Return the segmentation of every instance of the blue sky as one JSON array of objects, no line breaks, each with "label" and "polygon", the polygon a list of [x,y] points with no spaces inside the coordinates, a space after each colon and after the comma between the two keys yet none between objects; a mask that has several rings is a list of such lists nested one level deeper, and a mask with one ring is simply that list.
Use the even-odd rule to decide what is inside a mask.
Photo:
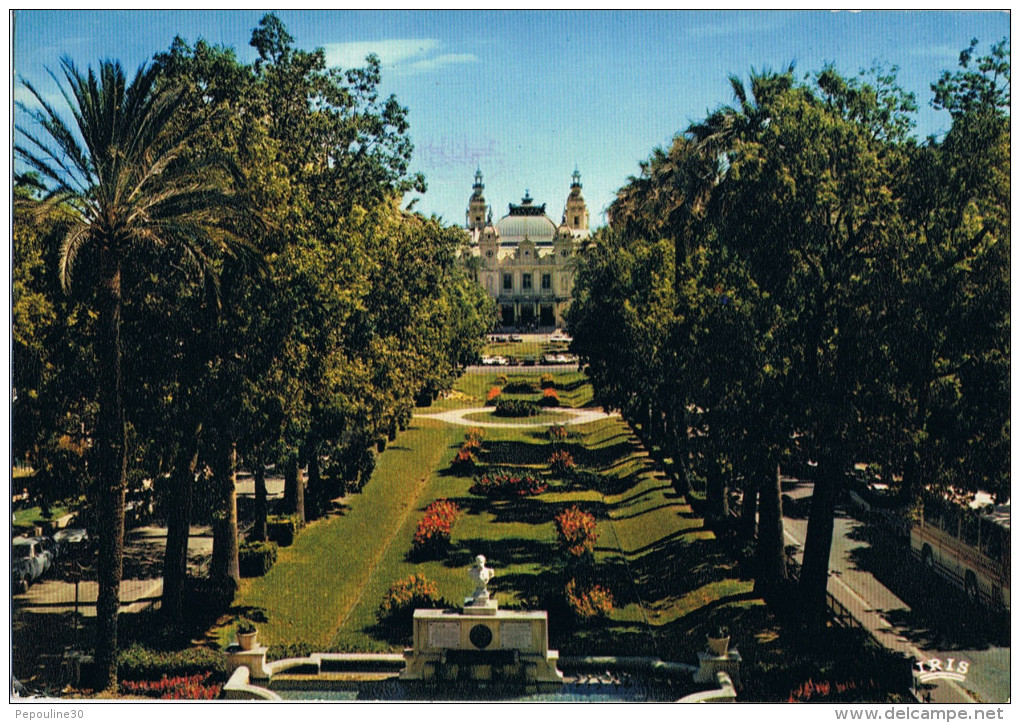
[{"label": "blue sky", "polygon": [[[416,146],[414,166],[425,173],[430,188],[416,208],[462,225],[476,165],[485,174],[486,196],[497,218],[528,189],[558,222],[575,165],[580,171],[594,226],[616,191],[656,146],[668,144],[672,136],[719,105],[732,101],[727,75],[747,76],[751,68],[783,69],[793,61],[799,74],[814,73],[830,62],[847,75],[878,63],[899,66],[900,83],[918,96],[918,135],[945,132],[949,117],[930,108],[930,84],[944,70],[956,68],[959,52],[975,36],[984,48],[1010,34],[1009,15],[1003,12],[655,11],[615,12],[421,11],[277,11],[300,48],[323,47],[332,65],[356,66],[368,51],[383,59],[383,93],[393,93],[410,111],[411,132]],[[83,66],[114,57],[131,69],[168,47],[175,35],[234,47],[242,61],[255,59],[249,36],[265,11],[59,11],[17,11],[14,35],[14,72],[55,93],[44,68],[55,68],[64,54]]]}]

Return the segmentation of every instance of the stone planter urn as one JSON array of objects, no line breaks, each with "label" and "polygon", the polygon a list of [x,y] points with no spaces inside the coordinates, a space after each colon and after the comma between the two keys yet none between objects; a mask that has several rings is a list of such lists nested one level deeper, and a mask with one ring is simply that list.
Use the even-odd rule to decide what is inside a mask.
[{"label": "stone planter urn", "polygon": [[235,633],[238,645],[242,651],[250,651],[254,649],[256,645],[257,630],[254,624],[250,620],[242,619],[237,622]]},{"label": "stone planter urn", "polygon": [[729,631],[723,627],[717,627],[709,632],[707,636],[707,642],[709,650],[713,655],[720,657],[724,657],[728,654],[729,640],[730,640]]},{"label": "stone planter urn", "polygon": [[253,632],[245,633],[238,632],[236,635],[238,644],[241,650],[248,651],[253,650],[256,644],[257,631]]}]

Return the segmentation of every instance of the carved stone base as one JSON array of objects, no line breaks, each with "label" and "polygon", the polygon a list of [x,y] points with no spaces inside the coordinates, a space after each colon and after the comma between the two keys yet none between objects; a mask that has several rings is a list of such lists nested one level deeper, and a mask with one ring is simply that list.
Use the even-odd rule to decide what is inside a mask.
[{"label": "carved stone base", "polygon": [[698,652],[699,666],[693,677],[694,681],[700,683],[716,683],[716,673],[721,671],[727,673],[735,685],[740,686],[740,667],[742,660],[739,652],[731,647],[725,656],[717,656],[710,652]]},{"label": "carved stone base", "polygon": [[243,650],[238,646],[234,645],[227,648],[227,672],[229,676],[238,668],[245,665],[249,670],[251,680],[268,680],[271,674],[266,665],[266,656],[269,648],[262,646],[257,646],[250,650]]},{"label": "carved stone base", "polygon": [[543,683],[562,684],[563,676],[557,669],[558,652],[548,650],[548,617],[546,611],[502,611],[494,609],[494,607],[472,610],[472,606],[465,607],[463,612],[419,609],[414,612],[414,647],[405,652],[406,667],[399,677],[404,680],[453,680],[457,679],[488,680],[515,678],[524,683]]}]

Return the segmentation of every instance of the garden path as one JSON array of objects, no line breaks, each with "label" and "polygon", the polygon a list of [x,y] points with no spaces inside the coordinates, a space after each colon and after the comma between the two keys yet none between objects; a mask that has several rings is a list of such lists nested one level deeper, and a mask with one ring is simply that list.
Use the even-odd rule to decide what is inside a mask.
[{"label": "garden path", "polygon": [[472,427],[503,428],[516,428],[521,429],[562,425],[575,425],[588,423],[611,417],[619,417],[619,413],[608,413],[600,409],[578,409],[559,407],[544,409],[547,411],[570,416],[566,420],[529,423],[514,423],[482,421],[466,419],[467,415],[492,412],[492,407],[473,407],[430,414],[415,414],[414,417],[434,419],[456,425]]}]

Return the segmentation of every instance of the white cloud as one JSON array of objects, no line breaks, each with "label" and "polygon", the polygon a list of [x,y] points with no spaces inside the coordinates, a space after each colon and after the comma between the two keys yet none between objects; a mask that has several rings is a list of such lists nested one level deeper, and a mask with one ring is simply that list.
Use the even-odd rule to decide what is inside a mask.
[{"label": "white cloud", "polygon": [[415,61],[407,67],[407,72],[411,73],[420,72],[425,72],[452,65],[467,63],[478,62],[479,59],[474,54],[464,53],[456,54],[444,54],[430,58]]},{"label": "white cloud", "polygon": [[379,58],[383,69],[410,74],[426,72],[456,64],[479,61],[475,55],[466,53],[446,53],[437,55],[440,45],[438,40],[429,38],[402,38],[373,41],[361,41],[325,44],[324,48],[327,65],[331,67],[338,66],[344,69],[363,66],[367,55],[374,52]]}]

